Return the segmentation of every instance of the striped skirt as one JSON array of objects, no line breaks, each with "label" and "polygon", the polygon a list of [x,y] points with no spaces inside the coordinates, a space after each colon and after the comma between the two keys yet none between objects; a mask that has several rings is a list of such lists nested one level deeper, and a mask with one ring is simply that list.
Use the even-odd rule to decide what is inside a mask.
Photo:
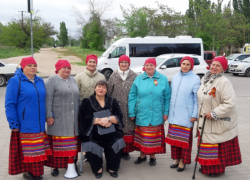
[{"label": "striped skirt", "polygon": [[[238,140],[238,136],[237,135],[234,139],[221,143],[218,144],[218,158],[219,164],[207,165],[201,164],[201,172],[204,174],[210,175],[211,174],[221,174],[225,172],[225,168],[228,166],[231,166],[241,164],[242,160],[241,158],[241,154]],[[199,163],[202,162],[199,156]],[[202,155],[202,154],[203,153],[199,154]]]},{"label": "striped skirt", "polygon": [[41,133],[20,133],[21,142],[24,159],[23,162],[27,163],[38,162],[47,160],[47,155],[52,155],[48,140],[48,135],[43,132],[39,132]]},{"label": "striped skirt", "polygon": [[[20,174],[25,172],[29,172],[34,176],[40,176],[44,174],[44,163],[48,161],[31,162],[27,163],[24,162],[24,156],[21,141],[20,132],[12,132],[11,134],[9,152],[9,174],[11,175],[15,175]],[[48,156],[47,158],[51,157],[52,156]]]},{"label": "striped skirt", "polygon": [[136,126],[135,131],[134,145],[136,149],[137,150],[142,152],[143,154],[148,155],[157,154],[161,154],[166,153],[165,143],[164,141],[165,137],[164,128],[164,124],[154,127],[138,126]]},{"label": "striped skirt", "polygon": [[191,160],[192,144],[192,138],[193,140],[192,134],[193,128],[188,128],[180,126],[174,125],[169,124],[169,128],[167,136],[165,140],[165,142],[171,145],[171,158],[174,159],[182,159],[185,164],[191,164]]}]

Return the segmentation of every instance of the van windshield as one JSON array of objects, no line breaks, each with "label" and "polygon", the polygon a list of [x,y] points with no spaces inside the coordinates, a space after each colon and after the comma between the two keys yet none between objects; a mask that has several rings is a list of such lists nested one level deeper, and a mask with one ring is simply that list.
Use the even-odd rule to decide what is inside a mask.
[{"label": "van windshield", "polygon": [[157,66],[163,61],[166,59],[164,58],[156,58],[155,57]]},{"label": "van windshield", "polygon": [[112,46],[110,46],[102,55],[103,57],[107,57],[115,48],[117,46],[114,45]]}]

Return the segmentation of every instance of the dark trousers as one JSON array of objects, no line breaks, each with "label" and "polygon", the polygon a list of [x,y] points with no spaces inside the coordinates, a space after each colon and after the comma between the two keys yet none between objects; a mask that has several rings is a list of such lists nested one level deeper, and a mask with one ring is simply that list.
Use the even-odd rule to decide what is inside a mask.
[{"label": "dark trousers", "polygon": [[[106,145],[102,146],[104,148],[104,152],[105,156],[107,169],[111,170],[112,171],[118,171],[118,170],[120,163],[122,153],[122,149],[116,154],[112,148],[112,145],[108,144],[110,145]],[[88,163],[89,161],[93,173],[95,173],[99,171],[102,168],[103,164],[103,159],[98,156],[97,155],[90,152],[86,152],[86,158],[88,159]]]}]

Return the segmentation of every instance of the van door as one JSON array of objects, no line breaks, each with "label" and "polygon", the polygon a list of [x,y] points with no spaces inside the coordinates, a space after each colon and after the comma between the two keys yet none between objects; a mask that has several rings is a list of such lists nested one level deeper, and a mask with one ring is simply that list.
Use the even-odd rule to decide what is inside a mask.
[{"label": "van door", "polygon": [[114,72],[117,68],[118,70],[119,64],[118,66],[119,57],[122,55],[128,55],[128,50],[127,45],[120,44],[120,45],[115,48],[111,53],[109,56],[109,58],[108,63],[110,68],[113,69]]}]

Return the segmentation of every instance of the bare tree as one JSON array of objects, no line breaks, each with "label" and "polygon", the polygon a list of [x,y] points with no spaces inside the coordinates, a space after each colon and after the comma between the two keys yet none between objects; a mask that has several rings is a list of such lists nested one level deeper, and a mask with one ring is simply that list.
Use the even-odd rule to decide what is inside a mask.
[{"label": "bare tree", "polygon": [[95,14],[99,16],[99,18],[101,18],[103,14],[107,11],[111,10],[112,4],[113,4],[113,0],[89,0],[89,5],[90,11],[92,15]]},{"label": "bare tree", "polygon": [[76,21],[77,25],[79,25],[82,29],[83,27],[86,23],[86,22],[82,14],[79,9],[78,9],[74,6],[72,6],[71,10],[74,14],[76,17]]}]

